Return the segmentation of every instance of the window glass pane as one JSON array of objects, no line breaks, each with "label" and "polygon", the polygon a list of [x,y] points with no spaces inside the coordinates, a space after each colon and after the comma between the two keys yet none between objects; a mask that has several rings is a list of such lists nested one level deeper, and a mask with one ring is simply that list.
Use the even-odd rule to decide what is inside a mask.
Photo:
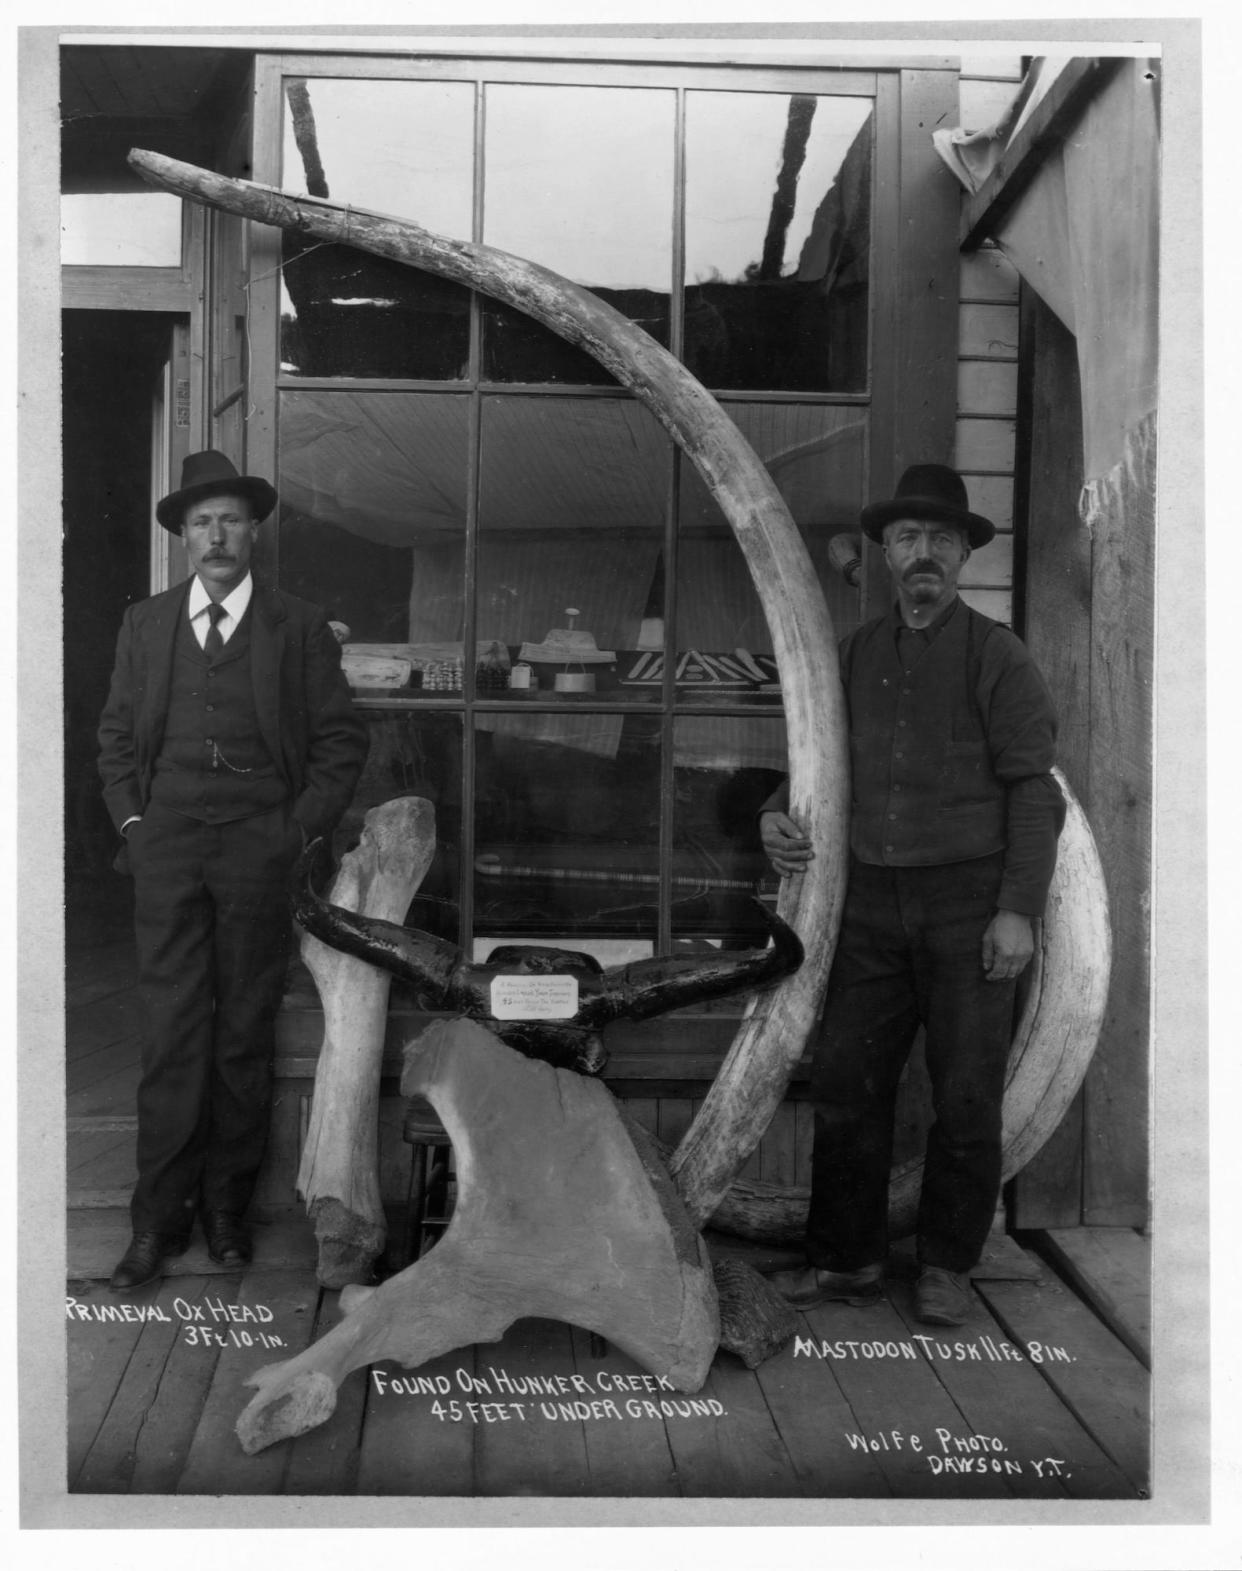
[{"label": "window glass pane", "polygon": [[686,99],[686,364],[708,387],[861,392],[867,388],[868,275],[869,271],[872,108],[869,99],[739,93],[690,92]]},{"label": "window glass pane", "polygon": [[371,735],[368,758],[350,806],[340,826],[339,837],[345,846],[357,843],[366,811],[396,797],[410,795],[427,799],[435,808],[436,848],[434,858],[415,895],[404,922],[456,943],[461,943],[459,900],[462,808],[462,716],[458,713],[381,707],[383,700],[366,698],[361,705]]},{"label": "window glass pane", "polygon": [[[286,80],[282,184],[289,190],[407,218],[436,233],[469,240],[472,220],[474,91],[473,84],[290,78]],[[434,275],[345,246],[323,244],[283,232],[281,363],[285,375],[459,379],[467,373],[469,347],[469,291]]]},{"label": "window glass pane", "polygon": [[[689,461],[681,458],[678,560],[677,695],[687,701],[754,699],[775,701],[778,680],[767,623],[744,556],[720,508]],[[806,543],[839,636],[859,622],[858,594],[828,563],[828,546],[837,532],[857,533],[865,470],[867,417],[864,408],[730,403],[729,414],[770,471]]]},{"label": "window glass pane", "polygon": [[[665,344],[668,340],[673,200],[674,94],[660,90],[490,85],[486,97],[484,238],[489,244],[547,266],[594,291]],[[521,313],[484,301],[484,374],[491,380],[602,384],[614,380],[592,359]]]},{"label": "window glass pane", "polygon": [[580,948],[582,939],[616,937],[654,939],[657,917],[659,809],[659,721],[655,715],[579,713],[548,715],[522,713],[477,716],[475,891],[475,932],[495,938],[530,935]]},{"label": "window glass pane", "polygon": [[182,259],[182,199],[168,193],[152,191],[136,193],[95,193],[61,194],[61,263],[65,265],[180,267]]},{"label": "window glass pane", "polygon": [[464,395],[366,392],[343,390],[282,392],[280,399],[280,517],[279,568],[282,587],[322,605],[349,627],[351,645],[371,644],[374,656],[411,659],[415,673],[461,659],[467,459],[468,402]]},{"label": "window glass pane", "polygon": [[674,935],[699,934],[730,946],[761,946],[767,931],[751,900],[757,885],[769,872],[758,837],[757,811],[787,772],[785,724],[781,718],[681,716],[675,724],[675,778],[673,890],[672,914]]},{"label": "window glass pane", "polygon": [[516,702],[557,693],[567,703],[593,703],[598,699],[660,699],[660,683],[628,680],[645,647],[662,638],[664,524],[671,471],[671,443],[646,409],[632,400],[547,397],[488,397],[483,405],[478,566],[478,637],[502,644],[526,686],[499,689]]}]

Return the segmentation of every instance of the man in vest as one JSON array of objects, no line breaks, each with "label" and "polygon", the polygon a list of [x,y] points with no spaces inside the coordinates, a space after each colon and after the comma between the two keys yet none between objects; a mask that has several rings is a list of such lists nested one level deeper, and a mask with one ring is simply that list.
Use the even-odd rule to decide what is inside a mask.
[{"label": "man in vest", "polygon": [[251,1259],[252,1244],[244,1219],[265,1148],[270,1111],[275,1017],[283,989],[291,931],[286,879],[307,841],[328,834],[348,804],[365,758],[367,736],[342,675],[338,645],[319,608],[254,583],[249,566],[259,526],[277,500],[267,480],[241,475],[223,454],[207,451],[185,459],[181,487],[157,504],[159,523],[184,540],[193,577],[127,610],[99,734],[105,802],[124,841],[116,866],[133,874],[140,989],[149,1018],[138,1097],[137,1182],[131,1202],[132,1242],[111,1276],[113,1290],[133,1290],[159,1275],[163,1260],[185,1251],[197,1211],[212,1260],[236,1267]]},{"label": "man in vest", "polygon": [[[894,1117],[899,1078],[920,1024],[924,1027],[933,1106],[917,1225],[916,1314],[930,1324],[961,1325],[970,1315],[969,1272],[979,1259],[994,1213],[1001,1180],[1001,1108],[1017,978],[1034,953],[1033,920],[1041,915],[1053,870],[1065,803],[1052,775],[1056,722],[1048,690],[1021,642],[1007,629],[969,608],[957,595],[958,577],[971,552],[993,539],[994,525],[968,509],[964,484],[954,471],[936,464],[907,469],[892,500],[871,505],[860,516],[865,533],[882,546],[897,598],[891,612],[856,629],[841,645],[841,668],[849,718],[852,782],[849,876],[843,917],[812,1074],[815,1128],[805,1268],[775,1274],[773,1284],[796,1306],[876,1302],[882,1291]],[[814,850],[778,795],[766,805],[759,822],[765,850],[781,875],[801,874]]]}]

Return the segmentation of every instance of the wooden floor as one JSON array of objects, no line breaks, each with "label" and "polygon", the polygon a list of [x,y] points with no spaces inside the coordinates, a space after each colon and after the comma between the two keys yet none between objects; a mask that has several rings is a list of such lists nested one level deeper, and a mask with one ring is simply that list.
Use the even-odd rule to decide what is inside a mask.
[{"label": "wooden floor", "polygon": [[624,1355],[574,1327],[543,1321],[519,1321],[498,1344],[465,1348],[411,1372],[383,1363],[346,1379],[331,1419],[310,1433],[249,1458],[233,1434],[253,1370],[300,1350],[336,1322],[338,1295],[316,1286],[311,1229],[297,1212],[265,1217],[257,1230],[256,1264],[239,1276],[212,1267],[199,1238],[163,1282],[132,1295],[112,1295],[105,1279],[127,1236],[123,1206],[133,1174],[133,1112],[138,1020],[124,911],[113,902],[71,907],[69,981],[68,1489],[81,1494],[725,1497],[1136,1498],[1148,1491],[1148,1363],[1144,1325],[1146,1241],[1128,1230],[1081,1230],[1038,1241],[1042,1258],[1009,1244],[993,1274],[976,1282],[975,1318],[955,1332],[923,1326],[912,1315],[911,1286],[900,1265],[884,1303],[864,1310],[831,1305],[804,1315],[794,1341],[754,1372],[721,1352],[703,1389],[692,1397],[664,1389]]}]

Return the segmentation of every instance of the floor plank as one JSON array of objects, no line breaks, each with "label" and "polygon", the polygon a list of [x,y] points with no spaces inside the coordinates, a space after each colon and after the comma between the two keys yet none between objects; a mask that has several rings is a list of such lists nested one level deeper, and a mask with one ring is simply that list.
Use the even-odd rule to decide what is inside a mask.
[{"label": "floor plank", "polygon": [[[186,1330],[195,1304],[200,1302],[208,1284],[206,1279],[162,1283],[143,1298],[168,1319],[152,1320],[144,1325],[111,1404],[74,1484],[75,1493],[168,1492],[175,1484],[219,1350],[186,1346]],[[71,1386],[73,1402],[79,1393]]]},{"label": "floor plank", "polygon": [[1044,1235],[1059,1271],[1084,1294],[1120,1338],[1151,1369],[1151,1241],[1130,1227],[1084,1227],[1048,1230]]},{"label": "floor plank", "polygon": [[[755,1373],[731,1355],[718,1353],[703,1389],[690,1399],[679,1393],[663,1393],[659,1400],[675,1410],[665,1421],[684,1497],[779,1498],[803,1496],[803,1486],[794,1462],[781,1436]],[[718,1410],[704,1415],[692,1410],[695,1403],[718,1404]]]},{"label": "floor plank", "polygon": [[[457,1374],[473,1377],[477,1349],[468,1347],[452,1351],[409,1371],[390,1359],[366,1369],[366,1408],[356,1485],[358,1495],[437,1496],[472,1496],[475,1492],[475,1425],[461,1404],[466,1398]],[[421,1381],[437,1388],[434,1395]]]},{"label": "floor plank", "polygon": [[[67,1362],[67,1389],[70,1394],[67,1419],[67,1487],[74,1490],[80,1470],[103,1425],[143,1331],[144,1321],[123,1319],[126,1303],[140,1309],[153,1302],[159,1290],[158,1283],[122,1298],[109,1292],[103,1283],[71,1280],[68,1287]],[[91,1317],[84,1319],[77,1306]]]},{"label": "floor plank", "polygon": [[[573,1390],[574,1356],[570,1327],[560,1322],[531,1318],[517,1321],[497,1345],[480,1348],[475,1377],[486,1382],[489,1391],[480,1393],[478,1401],[519,1401],[525,1404],[526,1421],[477,1424],[475,1436],[476,1488],[480,1494],[492,1496],[579,1496],[592,1494],[592,1482],[583,1421],[573,1414],[572,1403],[586,1399]],[[497,1369],[510,1377],[527,1375],[566,1379],[568,1389],[563,1396],[510,1397],[494,1376]]]},{"label": "floor plank", "polygon": [[966,1420],[912,1340],[904,1321],[888,1300],[866,1308],[832,1303],[805,1313],[813,1347],[822,1351],[856,1422],[834,1435],[831,1456],[842,1460],[851,1451],[868,1450],[893,1496],[944,1498],[1011,1497],[1014,1492],[1003,1476],[938,1473],[929,1458],[940,1449],[935,1430],[944,1428],[952,1437],[971,1433]]},{"label": "floor plank", "polygon": [[[284,1446],[288,1453],[282,1492],[291,1495],[350,1495],[354,1493],[367,1400],[365,1368],[351,1372],[338,1388],[335,1410],[327,1420]],[[340,1321],[339,1291],[325,1291],[321,1295],[310,1342],[318,1340]]]},{"label": "floor plank", "polygon": [[798,1334],[785,1348],[757,1368],[756,1377],[806,1494],[811,1497],[884,1497],[893,1493],[884,1472],[870,1452],[841,1445],[841,1434],[858,1432],[861,1426],[836,1381],[831,1364],[821,1358],[807,1355],[805,1346],[811,1338],[810,1326],[801,1316]]},{"label": "floor plank", "polygon": [[983,1283],[979,1287],[997,1321],[1016,1344],[1067,1349],[1073,1362],[1046,1356],[1034,1367],[1087,1432],[1122,1471],[1140,1499],[1149,1495],[1151,1438],[1150,1375],[1137,1358],[1072,1292],[1047,1274],[1043,1283]]},{"label": "floor plank", "polygon": [[[284,1345],[276,1351],[262,1346],[254,1335],[258,1327],[252,1322],[236,1323],[212,1316],[202,1330],[218,1335],[224,1342],[176,1490],[180,1494],[270,1495],[280,1493],[289,1447],[278,1443],[251,1457],[243,1451],[234,1431],[238,1417],[254,1393],[243,1381],[257,1369],[295,1355],[310,1341],[319,1291],[310,1272],[249,1272],[244,1279],[223,1280],[213,1285],[205,1303],[271,1311],[271,1319],[263,1321],[265,1331],[281,1336]],[[250,1333],[252,1345],[236,1345],[232,1333]]]},{"label": "floor plank", "polygon": [[681,1493],[664,1419],[652,1416],[644,1404],[659,1398],[650,1388],[655,1380],[632,1359],[609,1343],[602,1344],[587,1331],[574,1327],[570,1329],[574,1355],[574,1370],[592,1390],[591,1400],[610,1404],[599,1419],[585,1424],[584,1431],[593,1491],[602,1496],[647,1497],[676,1497]]},{"label": "floor plank", "polygon": [[944,1459],[965,1457],[973,1465],[1001,1466],[1012,1493],[1022,1498],[1133,1498],[1133,1491],[1122,1473],[1062,1404],[1029,1359],[1013,1360],[992,1356],[1007,1335],[980,1303],[973,1320],[960,1328],[925,1326],[914,1317],[911,1289],[900,1284],[892,1290],[891,1300],[964,1420],[964,1437],[986,1436],[991,1444],[969,1441],[981,1449],[964,1451],[956,1439],[938,1447]]}]

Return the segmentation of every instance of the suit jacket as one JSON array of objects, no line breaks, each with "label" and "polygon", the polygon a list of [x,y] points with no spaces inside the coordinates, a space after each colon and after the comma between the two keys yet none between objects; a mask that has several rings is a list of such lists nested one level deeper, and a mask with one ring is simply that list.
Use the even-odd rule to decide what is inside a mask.
[{"label": "suit jacket", "polygon": [[[339,647],[320,607],[255,583],[251,605],[250,661],[259,729],[288,791],[294,816],[309,840],[328,833],[347,807],[367,753],[366,725],[354,709],[341,668]],[[185,611],[191,581],[129,607],[119,634],[109,697],[99,724],[100,758],[105,803],[118,830],[127,819],[145,812],[167,715],[176,632]]]}]

